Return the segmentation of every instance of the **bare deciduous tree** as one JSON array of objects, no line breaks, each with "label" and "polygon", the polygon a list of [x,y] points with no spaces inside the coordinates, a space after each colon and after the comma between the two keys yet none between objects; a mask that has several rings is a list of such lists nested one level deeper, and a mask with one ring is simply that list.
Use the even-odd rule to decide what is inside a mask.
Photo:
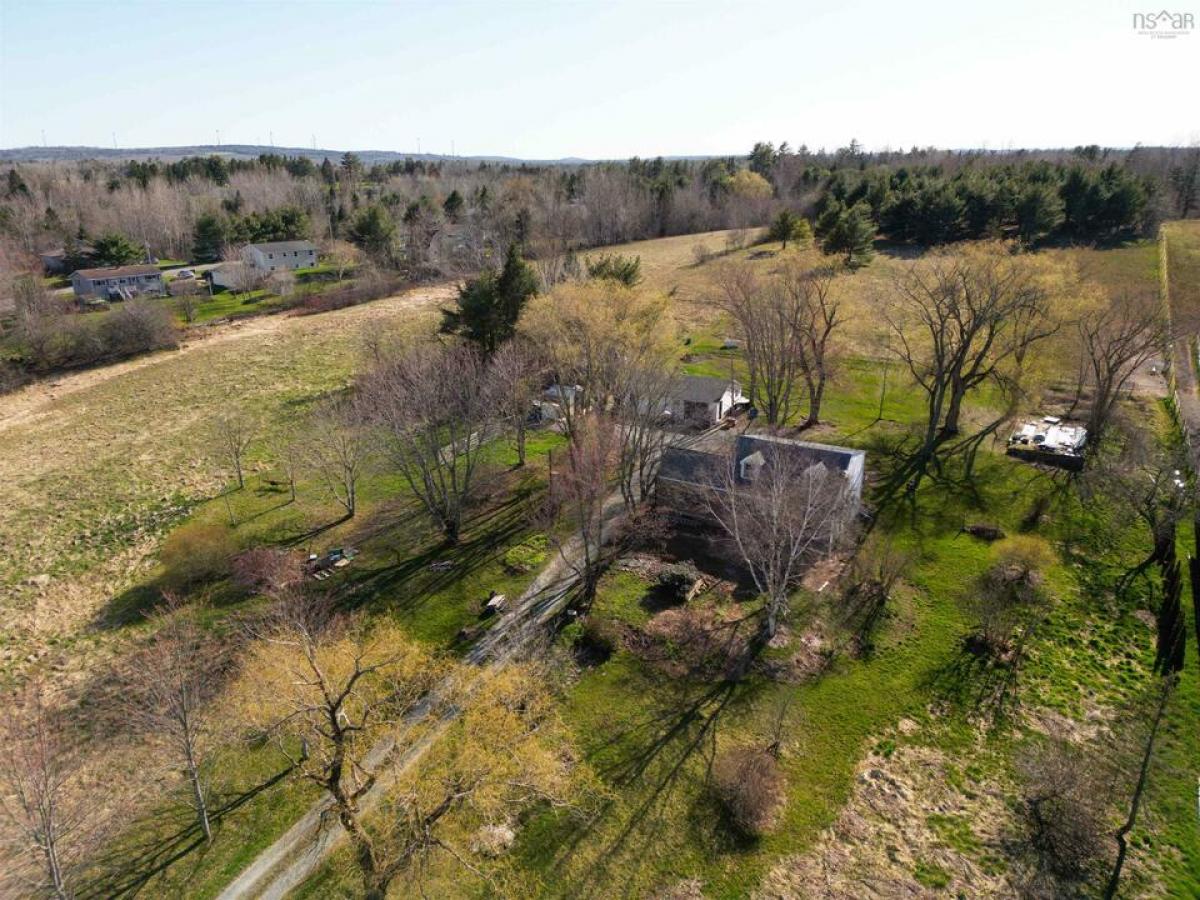
[{"label": "bare deciduous tree", "polygon": [[0,887],[14,895],[43,895],[65,900],[74,896],[78,877],[89,855],[102,844],[105,836],[104,804],[96,803],[95,785],[87,781],[80,754],[49,707],[43,686],[36,682],[28,685],[16,695],[6,698],[0,720],[0,810],[12,838],[0,876]]},{"label": "bare deciduous tree", "polygon": [[988,381],[1014,380],[1028,348],[1054,333],[1057,327],[1048,316],[1048,294],[1022,266],[999,249],[970,256],[938,256],[927,266],[916,266],[894,279],[896,301],[886,315],[892,335],[891,350],[903,361],[926,398],[926,415],[917,450],[908,463],[908,473],[920,479],[941,445],[960,433],[962,408],[967,395]]},{"label": "bare deciduous tree", "polygon": [[[457,844],[459,837],[480,828],[496,827],[534,802],[569,812],[589,790],[590,781],[577,772],[568,732],[558,719],[542,674],[516,663],[478,680],[432,656],[390,623],[368,632],[365,621],[329,618],[327,604],[294,596],[282,603],[252,649],[235,696],[247,725],[271,736],[294,764],[296,774],[317,785],[331,801],[332,809],[349,837],[352,858],[368,899],[382,900],[397,877],[414,868],[419,880],[426,855],[442,851],[485,879]],[[454,721],[418,759],[398,768],[393,784],[380,785],[391,761],[401,762],[405,745],[397,746],[390,757],[371,753],[411,712],[427,706],[437,711],[453,706]],[[378,786],[383,790],[380,815],[368,816],[366,797]]]},{"label": "bare deciduous tree", "polygon": [[367,898],[383,898],[397,870],[395,859],[389,859],[366,826],[362,801],[375,785],[380,771],[368,763],[367,754],[384,729],[395,724],[419,703],[436,682],[441,669],[430,656],[388,625],[369,634],[362,622],[329,619],[325,611],[307,607],[297,597],[294,603],[281,604],[275,617],[263,628],[247,662],[238,696],[242,717],[249,726],[273,738],[280,751],[290,759],[297,774],[317,785],[330,799],[339,821],[346,831],[361,873]]},{"label": "bare deciduous tree", "polygon": [[713,781],[717,794],[737,827],[747,835],[759,837],[771,832],[778,822],[786,802],[786,779],[775,756],[766,749],[744,747],[727,749],[717,757],[713,765]]},{"label": "bare deciduous tree", "polygon": [[239,490],[244,488],[244,469],[245,455],[257,436],[258,424],[254,418],[244,411],[235,410],[222,415],[218,419],[215,426],[217,444],[225,458],[232,465]]},{"label": "bare deciduous tree", "polygon": [[633,366],[671,358],[674,350],[673,329],[663,298],[646,292],[633,290],[608,279],[560,286],[552,292],[533,298],[521,320],[521,331],[529,338],[556,384],[573,394],[560,405],[567,433],[573,437],[576,419],[593,413],[608,414],[625,391],[624,385]]},{"label": "bare deciduous tree", "polygon": [[149,617],[154,633],[147,648],[133,657],[128,666],[128,692],[123,696],[121,706],[127,722],[148,740],[160,747],[168,767],[182,774],[189,787],[191,805],[198,826],[208,841],[212,839],[206,763],[213,736],[210,702],[219,683],[218,675],[228,661],[226,653],[218,643],[206,637],[196,621],[194,610],[185,608],[178,596],[166,593],[164,606]]},{"label": "bare deciduous tree", "polygon": [[1136,370],[1163,348],[1165,329],[1157,299],[1151,300],[1124,295],[1105,308],[1083,316],[1078,325],[1085,369],[1084,387],[1091,388],[1091,402],[1087,421],[1089,445],[1093,449],[1100,446],[1107,432],[1116,405]]},{"label": "bare deciduous tree", "polygon": [[748,394],[752,404],[761,409],[769,425],[782,425],[788,421],[798,407],[797,384],[803,371],[803,350],[796,324],[804,319],[800,293],[794,293],[775,279],[765,281],[758,278],[747,263],[725,265],[716,273],[717,303],[734,321],[740,336],[749,372]]},{"label": "bare deciduous tree", "polygon": [[414,345],[386,359],[363,379],[364,409],[381,430],[385,453],[450,543],[459,539],[465,507],[472,494],[483,447],[496,420],[488,389],[487,367],[478,353],[467,346]]},{"label": "bare deciduous tree", "polygon": [[321,259],[333,269],[339,281],[345,278],[348,271],[362,262],[363,254],[361,250],[353,244],[340,240],[328,240],[322,246]]},{"label": "bare deciduous tree", "polygon": [[857,503],[842,473],[814,463],[784,449],[776,451],[765,448],[747,459],[746,471],[740,472],[732,457],[714,473],[712,488],[704,494],[708,511],[729,536],[766,603],[764,631],[770,639],[789,610],[790,597],[809,565],[839,548],[846,541]]},{"label": "bare deciduous tree", "polygon": [[836,271],[827,267],[807,271],[795,264],[784,270],[781,279],[782,286],[790,297],[793,316],[792,324],[800,353],[800,366],[807,388],[808,411],[804,425],[810,427],[819,424],[821,407],[826,386],[832,369],[833,358],[832,336],[842,321],[840,317],[840,300],[832,289]]},{"label": "bare deciduous tree", "polygon": [[497,413],[513,429],[519,467],[526,463],[526,436],[529,417],[534,404],[541,392],[543,365],[528,342],[518,337],[502,344],[492,355],[489,361],[489,381]]},{"label": "bare deciduous tree", "polygon": [[[572,442],[554,459],[562,461],[552,470],[550,487],[540,524],[562,559],[575,573],[580,583],[584,606],[592,600],[605,561],[604,550],[605,502],[612,490],[611,471],[617,451],[618,441],[612,420],[593,412],[577,417]],[[565,538],[554,525],[563,518],[573,527]]]},{"label": "bare deciduous tree", "polygon": [[648,498],[653,489],[662,451],[679,436],[664,427],[664,414],[676,389],[677,379],[669,367],[656,358],[632,363],[626,371],[614,408],[617,424],[617,477],[626,507],[630,511],[640,502]]},{"label": "bare deciduous tree", "polygon": [[347,519],[355,516],[357,505],[357,486],[370,458],[370,444],[358,411],[345,403],[327,403],[318,408],[311,417],[301,448],[302,457],[308,468],[314,472],[329,494],[345,511]]},{"label": "bare deciduous tree", "polygon": [[194,280],[185,282],[173,282],[171,286],[171,293],[175,300],[174,305],[176,310],[187,324],[193,324],[198,313],[202,298],[199,286]]},{"label": "bare deciduous tree", "polygon": [[1107,807],[1112,798],[1112,786],[1103,778],[1099,760],[1067,742],[1055,741],[1028,748],[1018,756],[1017,769],[1021,781],[1020,802],[1017,810],[1024,831],[1023,841],[1035,858],[1035,882],[1049,877],[1056,882],[1076,882],[1084,880],[1105,855]]}]

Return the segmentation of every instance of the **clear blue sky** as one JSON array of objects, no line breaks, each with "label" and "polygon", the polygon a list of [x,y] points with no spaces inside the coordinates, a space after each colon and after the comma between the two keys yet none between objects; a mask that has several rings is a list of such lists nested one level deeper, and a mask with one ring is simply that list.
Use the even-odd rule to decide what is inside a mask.
[{"label": "clear blue sky", "polygon": [[1189,143],[1200,139],[1195,89],[1200,83],[1200,30],[1175,40],[1153,40],[1134,32],[1131,15],[1145,2],[1010,0],[1003,3],[762,0],[711,2],[359,2],[168,0],[161,2],[0,0],[0,148],[42,143],[95,145],[127,147],[211,143],[251,143],[321,147],[412,151],[441,152],[546,157],[744,153],[756,139],[833,148],[856,138],[868,147],[931,145],[954,147],[1067,146],[1078,144]]}]

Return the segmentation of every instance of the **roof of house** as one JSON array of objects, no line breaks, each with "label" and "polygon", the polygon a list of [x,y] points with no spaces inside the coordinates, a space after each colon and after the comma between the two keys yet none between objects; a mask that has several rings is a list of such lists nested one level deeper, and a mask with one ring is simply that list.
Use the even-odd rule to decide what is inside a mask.
[{"label": "roof of house", "polygon": [[[731,379],[707,376],[686,375],[679,379],[679,383],[674,394],[681,400],[687,402],[713,403],[719,401],[731,385]],[[732,382],[735,394],[740,391],[740,387],[736,382]]]},{"label": "roof of house", "polygon": [[143,264],[117,267],[106,267],[78,270],[74,273],[90,280],[117,277],[123,277],[147,275],[161,275],[161,271],[155,265]]},{"label": "roof of house", "polygon": [[738,463],[757,452],[769,461],[773,455],[785,453],[799,458],[806,464],[821,463],[833,470],[846,472],[855,458],[864,456],[865,452],[861,450],[767,435],[743,435],[738,436],[735,447],[735,458]]},{"label": "roof of house", "polygon": [[699,450],[676,448],[666,448],[662,453],[658,474],[658,478],[702,486],[717,487],[722,483],[721,472],[723,458],[719,455]]},{"label": "roof of house", "polygon": [[284,241],[260,243],[253,243],[248,246],[263,252],[276,252],[307,251],[311,250],[315,251],[315,245],[306,240],[295,240],[291,241]]},{"label": "roof of house", "polygon": [[705,487],[721,487],[727,482],[723,475],[723,466],[732,465],[736,473],[742,461],[757,454],[764,463],[781,454],[787,454],[805,467],[819,463],[834,471],[846,473],[855,458],[865,456],[865,451],[768,435],[743,435],[737,436],[732,443],[732,458],[715,446],[707,450],[668,448],[662,452],[658,478]]}]

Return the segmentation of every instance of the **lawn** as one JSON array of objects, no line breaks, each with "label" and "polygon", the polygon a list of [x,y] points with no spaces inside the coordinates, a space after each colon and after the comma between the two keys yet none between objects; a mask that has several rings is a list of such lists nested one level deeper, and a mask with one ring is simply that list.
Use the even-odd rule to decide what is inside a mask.
[{"label": "lawn", "polygon": [[283,299],[263,289],[257,289],[247,292],[219,291],[206,298],[201,296],[192,323],[198,325],[218,319],[233,317],[254,315],[273,311],[283,303]]}]

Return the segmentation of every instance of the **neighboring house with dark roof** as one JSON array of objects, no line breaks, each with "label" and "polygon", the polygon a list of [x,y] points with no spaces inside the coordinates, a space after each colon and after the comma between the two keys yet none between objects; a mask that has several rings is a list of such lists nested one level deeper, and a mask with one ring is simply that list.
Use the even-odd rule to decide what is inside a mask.
[{"label": "neighboring house with dark roof", "polygon": [[703,507],[702,493],[712,490],[726,490],[731,485],[748,487],[773,460],[785,455],[789,456],[789,466],[806,469],[820,464],[845,476],[847,488],[856,502],[861,500],[865,471],[865,451],[768,435],[743,434],[731,439],[727,434],[713,435],[700,449],[668,448],[663,452],[658,473],[657,497],[660,503],[680,513],[693,515]]},{"label": "neighboring house with dark roof", "polygon": [[[66,248],[60,247],[39,254],[40,259],[44,270],[47,275],[60,274],[67,272],[68,268],[68,253]],[[90,257],[94,249],[89,245],[79,245],[76,249],[74,256]]]},{"label": "neighboring house with dark roof", "polygon": [[162,273],[156,266],[145,264],[125,266],[76,270],[70,277],[76,298],[99,297],[104,299],[123,300],[142,294],[162,295],[166,293]]},{"label": "neighboring house with dark roof", "polygon": [[741,394],[741,386],[735,379],[688,375],[680,378],[669,399],[667,408],[673,421],[682,424],[708,427],[717,424],[737,406],[749,401]]},{"label": "neighboring house with dark roof", "polygon": [[317,249],[310,241],[302,240],[250,244],[243,248],[242,255],[244,260],[260,272],[267,273],[279,270],[293,270],[317,265]]}]

